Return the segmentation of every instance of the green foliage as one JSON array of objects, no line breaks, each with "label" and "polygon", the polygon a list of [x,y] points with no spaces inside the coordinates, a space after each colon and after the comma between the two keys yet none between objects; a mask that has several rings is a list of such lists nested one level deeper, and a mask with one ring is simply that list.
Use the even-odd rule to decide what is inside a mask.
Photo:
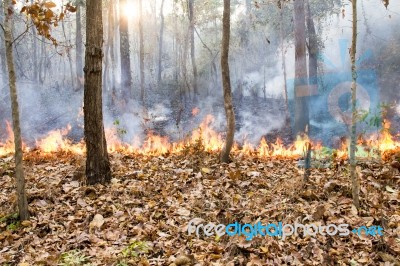
[{"label": "green foliage", "polygon": [[7,215],[2,217],[0,217],[0,223],[4,223],[8,226],[6,226],[6,230],[13,231],[17,231],[20,226],[21,225],[19,220],[19,216],[18,213],[14,213],[14,214]]},{"label": "green foliage", "polygon": [[[148,252],[150,248],[146,242],[140,241],[133,241],[129,246],[125,248],[122,252],[123,257],[127,258],[132,257],[138,257],[139,255],[148,253]],[[120,265],[125,265],[123,264],[122,264]]]},{"label": "green foliage", "polygon": [[387,111],[390,107],[390,105],[384,103],[380,103],[378,107],[376,112],[374,113],[373,114],[367,111],[359,112],[359,116],[360,120],[361,121],[367,124],[368,126],[373,127],[377,129],[383,124],[383,118],[387,115]]},{"label": "green foliage", "polygon": [[127,134],[127,130],[124,128],[120,127],[120,122],[118,119],[114,121],[113,124],[115,127],[116,125],[117,134],[121,137],[126,134]]},{"label": "green foliage", "polygon": [[0,223],[7,223],[11,220],[15,220],[14,221],[18,220],[18,213],[13,213],[15,214],[12,214],[0,217]]},{"label": "green foliage", "polygon": [[61,255],[60,261],[58,265],[61,266],[73,266],[84,265],[88,266],[92,264],[89,263],[89,257],[85,256],[81,251],[76,250],[72,250],[67,252],[66,252]]},{"label": "green foliage", "polygon": [[116,266],[127,266],[130,265],[125,262],[125,261],[121,261],[117,263]]},{"label": "green foliage", "polygon": [[382,122],[382,117],[380,113],[378,112],[372,115],[367,111],[362,111],[364,112],[359,112],[359,116],[360,120],[361,121],[365,123],[369,126],[371,127],[378,128],[381,126]]},{"label": "green foliage", "polygon": [[18,221],[19,222],[14,222],[8,225],[7,226],[7,230],[11,231],[15,231],[18,230],[19,226],[20,228],[20,222]]}]

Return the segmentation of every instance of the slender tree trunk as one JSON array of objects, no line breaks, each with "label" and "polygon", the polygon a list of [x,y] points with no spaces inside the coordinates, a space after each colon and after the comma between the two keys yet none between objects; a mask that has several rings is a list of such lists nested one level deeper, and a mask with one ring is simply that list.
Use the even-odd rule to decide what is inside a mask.
[{"label": "slender tree trunk", "polygon": [[39,81],[41,85],[43,85],[46,79],[47,73],[47,65],[46,67],[47,61],[47,53],[45,44],[45,40],[46,40],[44,36],[42,36],[41,41],[41,56],[39,64]]},{"label": "slender tree trunk", "polygon": [[145,91],[145,78],[144,51],[144,45],[143,26],[143,15],[142,0],[139,0],[139,46],[140,68],[140,84],[141,94],[140,98],[143,105],[144,107]]},{"label": "slender tree trunk", "polygon": [[[68,60],[70,73],[71,80],[71,84],[72,88],[75,88],[75,78],[73,68],[72,58],[71,53],[69,48],[67,48],[66,52]],[[63,20],[61,21],[63,33],[64,39],[69,45],[71,45],[71,41],[66,39],[68,38],[67,37],[65,29],[65,21]],[[64,4],[62,0],[62,2],[61,1],[63,7]]]},{"label": "slender tree trunk", "polygon": [[83,44],[82,37],[82,31],[81,14],[81,10],[82,8],[81,3],[77,3],[76,20],[76,37],[75,41],[76,49],[76,67],[77,85],[77,89],[81,90],[83,87],[83,79],[84,75],[83,70],[83,49],[82,42]]},{"label": "slender tree trunk", "polygon": [[244,75],[247,71],[248,67],[248,59],[246,58],[248,55],[248,48],[250,36],[250,32],[251,31],[247,30],[251,28],[251,0],[245,0],[246,10],[245,9],[246,14],[244,20],[244,26],[240,26],[245,28],[246,30],[241,34],[240,38],[239,55],[239,59],[241,63],[236,66],[238,67],[235,68],[238,73],[238,74],[234,76],[238,76],[238,88],[236,92],[236,93],[240,100],[243,97],[244,93]]},{"label": "slender tree trunk", "polygon": [[158,64],[158,68],[157,83],[159,87],[160,85],[162,73],[162,64],[163,46],[164,28],[164,4],[165,0],[162,0],[161,5],[160,13],[161,23],[160,27],[159,46]]},{"label": "slender tree trunk", "polygon": [[32,27],[31,31],[33,38],[33,48],[32,46],[33,54],[33,64],[32,77],[34,82],[37,83],[38,83],[39,79],[38,68],[38,53],[37,36],[35,27]]},{"label": "slender tree trunk", "polygon": [[5,40],[6,58],[7,64],[12,110],[13,130],[14,134],[15,152],[15,172],[18,202],[18,211],[20,220],[25,220],[29,219],[27,197],[25,187],[25,181],[23,165],[23,158],[22,141],[20,123],[19,106],[18,102],[15,67],[14,68],[13,50],[12,43],[13,45],[12,30],[12,14],[8,14],[8,8],[12,8],[11,4],[11,0],[4,0],[4,13],[7,14],[4,25],[5,33],[4,31]]},{"label": "slender tree trunk", "polygon": [[307,83],[308,78],[307,73],[306,47],[305,28],[305,19],[304,0],[295,0],[294,3],[295,45],[295,95],[294,134],[304,133],[307,129],[309,124],[309,120],[308,99],[309,93]]},{"label": "slender tree trunk", "polygon": [[191,58],[193,73],[193,85],[194,101],[197,101],[198,95],[199,94],[198,89],[198,83],[197,79],[198,77],[196,61],[195,55],[195,51],[194,30],[194,0],[188,0],[188,4],[189,20],[190,23],[189,28],[190,41],[191,49]]},{"label": "slender tree trunk", "polygon": [[266,68],[264,63],[263,70],[263,92],[264,100],[266,100],[266,84],[265,86],[266,82]]},{"label": "slender tree trunk", "polygon": [[318,47],[317,36],[314,23],[312,16],[310,7],[309,0],[305,0],[307,1],[307,27],[308,37],[309,43],[308,41],[309,63],[309,74],[308,72],[309,80],[309,85],[317,85],[318,79],[318,63],[317,59],[318,53]]},{"label": "slender tree trunk", "polygon": [[116,80],[115,75],[116,77],[116,72],[118,56],[118,50],[116,49],[117,45],[117,38],[118,20],[117,7],[118,1],[114,0],[112,2],[112,12],[113,10],[112,18],[109,23],[112,25],[113,29],[113,38],[110,49],[111,65],[111,79],[110,81],[112,85],[112,106],[115,106],[115,101],[117,97],[117,91]]},{"label": "slender tree trunk", "polygon": [[224,0],[223,23],[222,51],[221,56],[222,82],[223,83],[224,105],[227,121],[227,133],[225,146],[221,153],[221,162],[229,162],[229,156],[234,142],[235,124],[235,116],[233,106],[233,101],[232,97],[230,76],[229,67],[229,56],[230,34],[230,0]]},{"label": "slender tree trunk", "polygon": [[175,65],[174,78],[175,84],[178,85],[178,81],[179,65],[179,43],[178,32],[177,22],[176,7],[176,3],[177,2],[173,1],[173,16],[174,20],[173,24],[174,28],[173,49],[174,53],[174,61]]},{"label": "slender tree trunk", "polygon": [[283,14],[284,10],[284,2],[281,2],[280,11],[280,33],[281,51],[282,67],[284,82],[284,88],[285,106],[286,118],[285,118],[287,126],[288,125],[290,125],[289,105],[288,98],[287,83],[286,62],[286,51],[284,43],[284,18]]},{"label": "slender tree trunk", "polygon": [[[199,33],[195,27],[194,29],[199,39],[203,45],[203,47],[207,49],[210,55],[211,68],[210,69],[210,74],[212,82],[209,84],[214,88],[218,87],[217,86],[217,75],[218,75],[216,66],[215,61],[217,55],[213,55],[213,54],[212,50],[208,47],[201,37]],[[207,94],[207,96],[209,92],[208,90]]]},{"label": "slender tree trunk", "polygon": [[187,89],[187,94],[185,88],[185,95],[184,93],[185,98],[185,102],[188,95],[190,98],[190,89],[188,79],[187,60],[188,56],[189,42],[189,27],[184,38],[183,50],[181,53],[181,62],[184,81],[185,85]]},{"label": "slender tree trunk", "polygon": [[246,15],[250,15],[251,7],[251,0],[246,0]]},{"label": "slender tree trunk", "polygon": [[356,148],[356,134],[357,112],[356,100],[357,96],[357,74],[356,63],[357,41],[357,0],[352,0],[353,21],[352,24],[352,44],[350,52],[351,60],[352,82],[352,89],[351,87],[352,95],[352,119],[350,137],[351,138],[350,145],[350,173],[352,184],[352,189],[353,203],[357,209],[360,207],[359,196],[359,184],[358,175],[356,172],[356,160],[355,156]]},{"label": "slender tree trunk", "polygon": [[[38,83],[39,78],[38,71],[38,50],[36,28],[34,27],[31,28],[32,39],[33,43],[32,44],[32,52],[33,56],[32,57],[33,63],[32,78],[34,83]],[[33,4],[33,2],[35,1],[31,0],[31,4]]]},{"label": "slender tree trunk", "polygon": [[[4,42],[0,42],[0,63],[1,61],[0,68],[0,73],[3,79],[4,82],[6,78],[6,73],[7,72],[6,65],[6,59],[5,44]],[[0,22],[3,26],[4,20],[4,11],[2,6],[0,4]],[[0,37],[1,39],[4,37],[4,33],[1,29],[0,31]]]},{"label": "slender tree trunk", "polygon": [[119,14],[120,20],[119,24],[120,40],[121,74],[121,84],[122,88],[123,96],[125,100],[129,99],[133,99],[132,76],[131,70],[130,49],[129,34],[128,19],[125,15],[125,8],[127,8],[127,0],[120,0],[119,3],[120,10]]},{"label": "slender tree trunk", "polygon": [[114,106],[114,98],[116,93],[115,88],[115,79],[114,75],[115,61],[114,59],[115,47],[114,43],[115,39],[115,18],[114,20],[115,14],[115,0],[110,0],[109,4],[108,13],[108,21],[107,30],[108,32],[107,37],[107,41],[105,55],[105,67],[103,81],[104,79],[103,85],[107,88],[108,94],[106,95],[111,96],[110,101],[111,99],[111,105]]},{"label": "slender tree trunk", "polygon": [[87,29],[86,40],[85,63],[84,74],[85,72],[84,97],[84,128],[87,153],[86,170],[87,184],[92,185],[98,183],[108,183],[111,179],[111,172],[103,123],[102,100],[102,70],[103,48],[103,33],[102,10],[102,1],[94,0],[87,0],[87,8],[86,25]]}]

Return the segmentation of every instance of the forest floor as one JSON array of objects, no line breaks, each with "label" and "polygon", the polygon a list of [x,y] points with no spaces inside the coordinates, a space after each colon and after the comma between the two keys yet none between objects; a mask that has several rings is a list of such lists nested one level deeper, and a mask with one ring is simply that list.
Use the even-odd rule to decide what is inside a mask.
[{"label": "forest floor", "polygon": [[[138,155],[111,154],[114,177],[110,185],[85,186],[83,180],[84,158],[76,155],[66,154],[45,155],[32,152],[26,155],[26,173],[30,220],[19,223],[13,213],[16,200],[13,176],[13,157],[0,158],[0,265],[197,265],[400,265],[400,171],[392,167],[390,162],[400,159],[394,155],[387,163],[370,160],[361,161],[359,171],[361,182],[361,207],[358,211],[352,204],[350,183],[346,163],[335,162],[331,168],[312,169],[309,183],[303,183],[303,169],[298,169],[296,160],[262,159],[234,155],[232,164],[219,164],[217,155],[194,150],[184,154],[177,154],[154,157]],[[285,224],[299,222],[306,224],[349,224],[350,229],[362,226],[381,225],[384,229],[384,236],[350,235],[289,236],[285,239],[269,236],[258,236],[247,242],[244,236],[222,237],[189,235],[187,229],[189,221],[195,218],[203,223],[255,223],[260,221],[264,224],[281,222]]]}]

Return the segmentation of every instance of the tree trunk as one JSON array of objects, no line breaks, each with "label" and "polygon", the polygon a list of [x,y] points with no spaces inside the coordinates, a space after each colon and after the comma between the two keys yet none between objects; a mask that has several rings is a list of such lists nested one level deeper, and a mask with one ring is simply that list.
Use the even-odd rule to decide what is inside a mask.
[{"label": "tree trunk", "polygon": [[[67,58],[68,60],[70,73],[71,79],[71,84],[72,88],[75,88],[75,80],[73,68],[72,58],[71,54],[70,49],[66,49]],[[65,29],[65,22],[63,19],[61,22],[63,34],[65,42],[67,42],[67,37]],[[68,39],[68,44],[71,45],[71,41],[69,40]],[[62,6],[64,6],[63,0],[61,2]]]},{"label": "tree trunk", "polygon": [[84,129],[87,153],[86,170],[87,183],[91,185],[99,183],[108,183],[111,179],[111,173],[103,122],[102,101],[102,73],[103,43],[102,1],[94,0],[87,0],[87,8],[86,25],[87,29],[86,40],[85,62],[84,75],[85,73],[84,94]]},{"label": "tree trunk", "polygon": [[221,56],[222,82],[223,83],[224,105],[227,121],[227,133],[225,146],[221,153],[221,162],[229,162],[229,156],[234,142],[235,124],[235,116],[233,106],[230,77],[229,66],[229,56],[230,34],[230,0],[224,0],[223,23],[222,51]]},{"label": "tree trunk", "polygon": [[[38,69],[38,50],[36,28],[34,27],[31,28],[32,40],[32,54],[33,54],[32,58],[33,62],[32,77],[34,83],[37,84],[39,80]],[[35,1],[31,0],[31,4],[33,4],[33,2]],[[1,24],[1,20],[0,22]]]},{"label": "tree trunk", "polygon": [[107,37],[107,41],[105,55],[105,65],[104,63],[105,69],[104,71],[103,84],[108,91],[107,95],[111,98],[109,98],[111,106],[115,106],[114,98],[116,93],[115,84],[115,71],[114,73],[115,67],[115,58],[114,60],[115,49],[115,1],[111,0],[109,2],[108,14]]},{"label": "tree trunk", "polygon": [[128,17],[124,16],[125,11],[124,11],[127,6],[127,0],[120,0],[119,3],[120,10],[119,14],[120,18],[119,23],[120,41],[121,73],[121,82],[123,97],[125,100],[129,99],[133,99],[132,82],[131,64],[130,59],[130,47],[129,36]]},{"label": "tree trunk", "polygon": [[249,16],[251,11],[251,0],[246,0],[246,15]]},{"label": "tree trunk", "polygon": [[76,67],[77,85],[77,89],[82,90],[84,72],[83,74],[83,58],[82,33],[81,12],[81,7],[82,9],[81,3],[77,3],[76,20],[76,50]]},{"label": "tree trunk", "polygon": [[245,0],[245,5],[246,7],[245,12],[244,24],[240,26],[247,30],[241,31],[240,35],[239,50],[239,59],[241,63],[237,65],[236,70],[238,74],[233,76],[238,76],[237,84],[238,84],[237,90],[235,92],[238,98],[242,99],[244,95],[245,84],[244,80],[244,76],[247,72],[248,66],[248,61],[249,61],[246,57],[250,54],[248,53],[249,49],[249,45],[250,33],[249,29],[251,28],[251,0]]},{"label": "tree trunk", "polygon": [[350,52],[351,61],[352,81],[352,89],[351,87],[352,94],[352,98],[351,102],[352,108],[352,119],[350,137],[351,138],[350,145],[350,173],[352,184],[352,191],[353,203],[357,209],[360,207],[359,196],[359,184],[358,175],[356,172],[356,160],[355,156],[356,148],[356,134],[357,112],[356,100],[357,96],[357,74],[356,63],[357,41],[357,0],[352,0],[353,21],[352,24],[352,44]]},{"label": "tree trunk", "polygon": [[174,60],[175,65],[174,74],[174,80],[176,85],[178,85],[178,77],[180,69],[179,66],[179,52],[180,42],[178,36],[178,31],[176,9],[176,3],[177,2],[173,1],[173,21],[174,35],[173,42]]},{"label": "tree trunk", "polygon": [[311,12],[310,7],[309,0],[305,0],[307,1],[307,23],[308,41],[309,63],[309,74],[308,72],[309,80],[309,85],[317,85],[318,79],[318,63],[317,59],[318,53],[318,47],[317,36],[314,23]]},{"label": "tree trunk", "polygon": [[41,41],[41,57],[39,65],[39,81],[41,85],[43,85],[46,79],[47,73],[47,62],[48,58],[47,57],[47,53],[45,44],[45,40],[46,40],[44,36],[42,36]]},{"label": "tree trunk", "polygon": [[305,19],[304,0],[295,0],[294,3],[295,47],[295,108],[294,121],[294,134],[304,133],[308,127],[309,123],[309,116],[308,103],[309,89],[307,85],[307,79],[308,81],[307,72],[306,47],[305,28]]},{"label": "tree trunk", "polygon": [[280,9],[280,33],[281,51],[282,67],[284,83],[284,87],[285,107],[285,121],[286,125],[290,125],[289,100],[288,102],[288,98],[287,83],[286,62],[286,50],[284,46],[284,18],[283,14],[284,10],[284,2],[281,2]]},{"label": "tree trunk", "polygon": [[143,26],[143,17],[142,0],[139,0],[139,39],[140,37],[139,43],[139,47],[140,71],[140,84],[141,94],[140,98],[143,105],[144,107],[145,89],[145,71],[144,66],[145,68],[144,61],[144,45]]},{"label": "tree trunk", "polygon": [[18,202],[18,211],[20,220],[25,220],[29,219],[27,197],[25,189],[25,181],[23,165],[23,155],[21,134],[20,121],[18,98],[17,93],[16,76],[14,64],[12,43],[13,45],[12,32],[12,13],[8,14],[8,8],[12,9],[11,0],[5,0],[4,5],[4,13],[7,14],[4,25],[4,29],[6,56],[7,65],[12,109],[13,130],[14,134],[15,152],[15,172],[17,192]]},{"label": "tree trunk", "polygon": [[[190,97],[190,88],[188,80],[187,60],[188,56],[189,42],[189,27],[184,37],[183,51],[181,53],[181,60],[180,64],[182,65],[182,74],[184,79],[185,89],[184,97],[186,102],[187,95],[188,96]],[[187,88],[187,92],[186,90]]]},{"label": "tree trunk", "polygon": [[[4,82],[7,74],[5,73],[7,72],[6,65],[6,59],[5,46],[4,48],[5,43],[1,42],[0,43],[0,63],[1,61],[0,68],[0,74],[3,79]],[[0,24],[4,25],[3,24],[4,22],[4,16],[3,7],[0,6]],[[0,34],[0,39],[2,39],[4,33],[1,29]]]},{"label": "tree trunk", "polygon": [[196,61],[195,56],[195,51],[194,30],[194,0],[188,0],[188,4],[189,20],[190,23],[189,28],[190,41],[191,49],[191,58],[193,73],[193,85],[194,101],[197,101],[198,95],[198,84],[197,77],[198,77]]},{"label": "tree trunk", "polygon": [[163,48],[164,22],[164,4],[165,0],[162,0],[161,5],[160,13],[161,21],[160,29],[159,44],[159,49],[158,64],[158,68],[157,83],[159,87],[160,85],[162,73],[162,60]]},{"label": "tree trunk", "polygon": [[[199,39],[203,45],[203,47],[207,49],[210,55],[211,68],[210,69],[210,74],[212,82],[211,81],[210,86],[213,88],[217,88],[217,77],[218,73],[217,72],[217,68],[215,62],[217,55],[218,54],[214,55],[213,54],[212,50],[208,47],[201,37],[199,33],[195,27],[194,29]],[[209,91],[207,91],[207,96],[209,95]]]}]

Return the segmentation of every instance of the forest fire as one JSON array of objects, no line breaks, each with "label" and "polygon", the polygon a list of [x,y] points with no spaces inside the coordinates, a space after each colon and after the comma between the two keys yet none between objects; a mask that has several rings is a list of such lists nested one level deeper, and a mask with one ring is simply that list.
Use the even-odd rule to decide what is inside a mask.
[{"label": "forest fire", "polygon": [[6,122],[6,129],[8,136],[8,138],[3,144],[0,140],[0,157],[12,153],[14,150],[14,141],[13,143],[14,136],[11,125],[7,120]]},{"label": "forest fire", "polygon": [[[212,125],[215,119],[212,115],[207,115],[196,130],[193,131],[189,137],[177,142],[172,142],[166,137],[160,136],[150,132],[142,143],[137,136],[129,143],[123,142],[120,138],[116,128],[110,128],[106,129],[106,136],[108,144],[108,149],[110,153],[140,154],[151,156],[156,156],[181,152],[187,147],[193,145],[200,144],[205,151],[210,152],[219,152],[223,147],[224,143],[224,139],[222,135],[213,129]],[[263,137],[257,146],[245,141],[242,145],[235,143],[233,150],[234,153],[264,158],[270,158],[295,159],[304,155],[307,143],[311,143],[313,151],[314,157],[321,158],[328,154],[343,159],[347,158],[348,143],[342,142],[341,147],[336,150],[332,150],[325,147],[319,142],[312,141],[306,136],[299,137],[290,145],[285,145],[283,141],[279,138],[274,142],[268,143]],[[83,141],[77,143],[70,140],[67,136],[71,129],[70,125],[63,129],[50,131],[47,136],[35,142],[35,147],[28,147],[24,144],[24,150],[28,152],[34,149],[39,151],[43,154],[48,154],[60,152],[70,153],[80,155],[85,154],[85,145]],[[371,135],[366,138],[359,139],[357,147],[357,157],[372,157],[383,156],[386,152],[398,149],[400,148],[400,142],[395,139],[389,132],[390,126],[390,121],[384,121],[383,127],[379,134],[375,134]],[[13,136],[11,124],[7,120],[6,124],[8,137],[4,142],[0,142],[0,156],[4,156],[12,154],[14,149]]]}]

